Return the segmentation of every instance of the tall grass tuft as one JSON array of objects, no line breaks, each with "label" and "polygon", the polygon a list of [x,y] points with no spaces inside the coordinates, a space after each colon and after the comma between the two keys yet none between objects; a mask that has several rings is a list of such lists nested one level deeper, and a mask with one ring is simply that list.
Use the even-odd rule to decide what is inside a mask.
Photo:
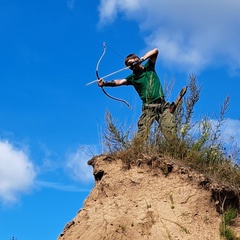
[{"label": "tall grass tuft", "polygon": [[235,234],[231,226],[234,220],[237,216],[238,214],[238,210],[233,208],[229,208],[223,213],[222,218],[222,222],[220,224],[220,233],[221,237],[222,237],[226,240],[240,240],[240,238],[235,236]]},{"label": "tall grass tuft", "polygon": [[195,75],[189,75],[188,92],[175,112],[175,117],[177,125],[177,133],[178,139],[174,138],[170,141],[166,141],[163,136],[157,125],[153,125],[149,133],[147,141],[143,141],[135,138],[131,127],[124,131],[123,125],[119,125],[118,121],[114,121],[110,113],[108,111],[105,116],[106,124],[106,128],[103,135],[105,150],[111,154],[116,154],[123,160],[125,165],[129,167],[133,164],[139,164],[139,159],[143,159],[145,155],[152,157],[164,155],[178,160],[195,170],[208,176],[220,182],[229,184],[237,189],[240,183],[240,171],[239,164],[240,149],[232,136],[230,140],[227,140],[222,132],[222,127],[226,121],[226,116],[230,103],[230,97],[227,96],[220,108],[219,116],[214,115],[215,120],[211,120],[207,115],[198,121],[194,121],[194,108],[200,97],[202,87],[197,85],[197,80]]}]

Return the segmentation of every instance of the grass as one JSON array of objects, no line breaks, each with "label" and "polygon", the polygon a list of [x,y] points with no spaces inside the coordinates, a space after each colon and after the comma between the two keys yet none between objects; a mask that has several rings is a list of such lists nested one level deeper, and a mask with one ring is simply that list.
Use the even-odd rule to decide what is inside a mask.
[{"label": "grass", "polygon": [[233,208],[228,208],[224,213],[222,216],[222,221],[220,225],[220,233],[221,237],[222,237],[226,240],[240,240],[240,238],[235,236],[235,234],[231,226],[234,220],[237,216],[238,212],[238,210]]},{"label": "grass", "polygon": [[[226,116],[230,103],[230,98],[228,95],[220,107],[219,114],[212,117],[204,116],[200,121],[193,121],[194,108],[200,97],[201,87],[197,87],[196,75],[190,75],[189,80],[188,93],[183,100],[181,106],[175,111],[175,118],[177,125],[177,137],[167,141],[164,138],[157,125],[153,125],[149,133],[148,139],[145,141],[135,138],[130,128],[124,131],[123,125],[119,125],[118,121],[114,121],[110,113],[106,112],[106,128],[103,137],[103,143],[107,153],[122,160],[124,168],[128,169],[134,166],[140,166],[144,164],[152,168],[160,168],[166,177],[170,169],[160,160],[168,158],[176,160],[185,166],[190,168],[195,171],[202,174],[220,184],[229,186],[238,193],[235,194],[239,196],[240,174],[240,149],[233,137],[226,138],[225,134],[222,132],[222,128],[226,121]],[[226,200],[226,205],[222,212],[223,214],[223,220],[220,226],[220,234],[227,240],[233,240],[240,239],[235,237],[231,227],[231,222],[236,213],[231,210],[223,211],[228,208]],[[237,204],[236,209],[240,207]]]},{"label": "grass", "polygon": [[226,121],[226,116],[229,106],[230,98],[227,96],[220,108],[219,117],[215,117],[214,121],[210,118],[206,116],[199,121],[193,122],[194,107],[200,97],[201,87],[197,86],[196,76],[192,75],[189,78],[188,94],[182,102],[182,106],[177,109],[175,113],[175,119],[177,123],[177,132],[178,138],[171,141],[166,141],[156,125],[151,128],[148,139],[144,142],[140,139],[136,139],[131,131],[131,127],[124,131],[123,125],[119,125],[118,121],[114,121],[110,113],[108,111],[105,116],[106,122],[106,127],[103,136],[103,145],[107,153],[114,155],[122,159],[124,167],[129,168],[133,165],[147,164],[152,167],[156,165],[152,163],[162,156],[179,160],[182,163],[198,172],[206,175],[219,182],[233,186],[237,189],[240,184],[240,171],[239,164],[240,149],[232,137],[227,140],[221,131],[222,127]]}]

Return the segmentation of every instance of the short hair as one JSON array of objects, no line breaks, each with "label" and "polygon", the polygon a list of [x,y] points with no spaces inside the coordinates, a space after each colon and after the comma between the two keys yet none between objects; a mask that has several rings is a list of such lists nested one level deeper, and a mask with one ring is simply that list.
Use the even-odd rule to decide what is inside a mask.
[{"label": "short hair", "polygon": [[127,63],[130,59],[137,58],[139,59],[139,57],[135,54],[133,53],[131,54],[130,54],[126,57],[124,62],[127,67],[128,65]]}]

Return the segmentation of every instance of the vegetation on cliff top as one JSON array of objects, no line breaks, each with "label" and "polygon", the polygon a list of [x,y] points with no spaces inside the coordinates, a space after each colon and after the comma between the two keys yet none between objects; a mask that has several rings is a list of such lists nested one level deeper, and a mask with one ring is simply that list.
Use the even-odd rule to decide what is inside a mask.
[{"label": "vegetation on cliff top", "polygon": [[[216,182],[231,187],[238,197],[239,195],[240,177],[240,149],[237,143],[233,137],[227,136],[223,133],[222,128],[227,120],[226,117],[231,99],[228,95],[220,107],[219,115],[215,114],[215,120],[203,115],[202,119],[194,121],[193,112],[194,114],[194,108],[200,97],[201,87],[197,86],[196,75],[189,75],[188,93],[180,104],[175,113],[175,118],[177,125],[177,132],[178,138],[171,141],[166,141],[157,125],[154,125],[150,130],[149,138],[144,142],[140,139],[134,138],[134,133],[131,126],[127,130],[123,130],[123,125],[119,125],[118,119],[115,122],[112,116],[107,110],[105,117],[106,121],[106,127],[102,137],[106,153],[120,158],[123,162],[123,166],[129,168],[133,165],[139,165],[141,160],[146,156],[151,158],[151,167],[157,166],[152,163],[152,161],[160,156],[171,158],[199,173],[203,174]],[[239,210],[239,197],[237,203],[234,207],[224,206],[226,198],[226,196],[223,196],[222,207],[222,221],[219,228],[221,236],[227,240],[234,239],[239,239],[234,234],[231,228],[231,223],[236,216]],[[165,86],[165,93],[171,92],[173,86],[172,82],[167,86]]]},{"label": "vegetation on cliff top", "polygon": [[[194,114],[194,108],[200,97],[201,87],[197,86],[197,82],[195,74],[189,76],[188,92],[182,102],[181,106],[176,109],[175,116],[177,124],[177,130],[178,138],[169,142],[165,140],[157,125],[155,125],[151,128],[148,140],[144,143],[140,140],[133,138],[134,134],[131,127],[124,131],[123,125],[119,125],[118,121],[115,121],[110,113],[106,111],[106,127],[103,136],[103,145],[107,153],[118,155],[123,160],[125,164],[136,164],[135,160],[146,154],[153,156],[163,155],[178,160],[185,165],[198,172],[206,175],[218,182],[233,186],[238,190],[240,183],[240,170],[239,165],[240,149],[234,138],[225,136],[222,130],[223,124],[227,121],[226,116],[230,102],[230,98],[228,95],[220,107],[219,117],[215,113],[215,120],[211,120],[208,116],[201,117],[203,119],[194,121],[193,112]],[[172,83],[164,88],[171,92]]]}]

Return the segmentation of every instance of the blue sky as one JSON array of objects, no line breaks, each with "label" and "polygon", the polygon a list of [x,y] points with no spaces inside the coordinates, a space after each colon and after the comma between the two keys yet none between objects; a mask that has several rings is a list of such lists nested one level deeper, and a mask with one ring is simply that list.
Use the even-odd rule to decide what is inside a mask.
[{"label": "blue sky", "polygon": [[[228,120],[224,128],[227,133],[234,136],[240,142],[239,104],[240,100],[240,48],[239,44],[240,4],[238,0],[221,1],[217,0],[203,1],[197,0],[193,1],[183,0],[173,1],[161,0],[103,0],[99,1],[57,0],[50,1],[42,0],[29,1],[4,0],[0,1],[0,33],[1,37],[0,72],[0,200],[0,240],[8,240],[14,236],[19,240],[49,240],[56,239],[63,229],[66,223],[74,217],[93,187],[92,168],[85,163],[93,156],[102,152],[102,133],[104,129],[104,117],[107,109],[111,112],[112,116],[125,126],[136,125],[140,113],[141,103],[133,89],[129,87],[106,89],[112,95],[127,100],[132,107],[132,111],[123,104],[107,98],[95,84],[85,85],[96,79],[95,70],[97,62],[103,51],[103,42],[107,43],[107,50],[99,66],[99,74],[102,76],[123,67],[123,60],[126,55],[133,52],[142,55],[148,50],[157,47],[160,51],[156,68],[160,79],[168,83],[174,76],[175,86],[169,101],[173,101],[180,89],[188,83],[189,74],[196,74],[198,82],[202,87],[200,99],[195,108],[194,116],[197,120],[207,115],[214,120],[219,114],[219,109],[225,98],[230,95],[230,107],[226,116]],[[122,78],[130,73],[129,69],[117,74],[112,78]]]}]

